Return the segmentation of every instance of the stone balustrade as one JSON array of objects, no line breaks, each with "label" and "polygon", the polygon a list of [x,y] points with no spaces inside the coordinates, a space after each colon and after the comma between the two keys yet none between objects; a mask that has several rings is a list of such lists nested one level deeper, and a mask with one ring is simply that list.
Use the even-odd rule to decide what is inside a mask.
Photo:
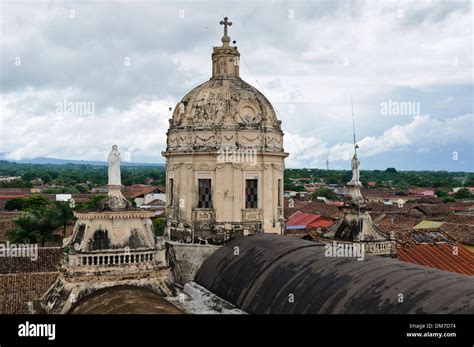
[{"label": "stone balustrade", "polygon": [[383,241],[381,242],[365,242],[364,245],[364,249],[366,253],[375,254],[388,254],[395,253],[395,241]]},{"label": "stone balustrade", "polygon": [[74,267],[83,266],[117,266],[127,264],[133,264],[150,263],[156,261],[156,251],[125,251],[123,250],[119,252],[108,252],[88,254],[79,254],[69,255],[69,265]]}]

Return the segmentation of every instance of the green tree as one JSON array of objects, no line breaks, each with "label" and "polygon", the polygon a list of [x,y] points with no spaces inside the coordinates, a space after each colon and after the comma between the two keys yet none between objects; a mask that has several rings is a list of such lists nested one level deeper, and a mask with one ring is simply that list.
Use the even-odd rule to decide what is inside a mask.
[{"label": "green tree", "polygon": [[29,188],[33,187],[33,184],[31,182],[23,180],[24,179],[15,179],[17,180],[0,182],[0,187],[5,188]]},{"label": "green tree", "polygon": [[41,180],[42,178],[43,183],[47,184],[51,182],[52,179],[50,175],[51,174],[45,173],[40,176]]},{"label": "green tree", "polygon": [[59,237],[53,233],[60,225],[58,221],[57,215],[57,211],[53,209],[42,206],[40,208],[34,209],[30,211],[35,221],[37,229],[39,233],[39,241],[43,248],[46,241],[58,241]]},{"label": "green tree", "polygon": [[31,181],[32,180],[36,177],[36,173],[32,171],[28,171],[26,172],[21,176],[23,180],[27,181]]},{"label": "green tree", "polygon": [[25,204],[23,208],[24,209],[35,209],[39,208],[44,207],[49,204],[49,201],[46,196],[45,196],[41,194],[35,194],[30,197],[26,198],[25,199]]},{"label": "green tree", "polygon": [[40,234],[38,228],[38,226],[34,217],[28,214],[12,220],[16,226],[16,227],[6,232],[6,237],[10,242],[15,243],[37,243],[40,238]]},{"label": "green tree", "polygon": [[396,194],[394,195],[401,196],[407,196],[408,194],[408,192],[404,191],[399,191],[394,193]]},{"label": "green tree", "polygon": [[436,193],[437,197],[442,198],[446,197],[448,196],[447,192],[440,190],[439,189]]},{"label": "green tree", "polygon": [[83,194],[88,192],[89,191],[88,188],[83,185],[78,184],[78,185],[75,186],[75,187],[79,192]]},{"label": "green tree", "polygon": [[63,236],[66,237],[66,233],[67,225],[74,220],[74,214],[72,209],[70,206],[69,202],[65,201],[57,201],[53,204],[55,205],[56,216],[56,220],[58,224],[62,225],[63,229]]},{"label": "green tree", "polygon": [[37,195],[33,195],[27,198],[14,198],[7,200],[4,208],[9,211],[16,210],[20,210],[22,211],[30,209],[35,209],[42,206],[46,206],[50,201],[43,195],[39,194]]},{"label": "green tree", "polygon": [[94,195],[94,196],[90,198],[88,202],[82,204],[77,207],[77,210],[85,211],[92,210],[99,210],[100,208],[100,203],[108,197],[105,195]]},{"label": "green tree", "polygon": [[329,200],[338,200],[338,198],[337,194],[334,193],[334,191],[328,188],[317,188],[311,195],[311,200],[317,200],[317,197],[324,197]]},{"label": "green tree", "polygon": [[162,236],[164,235],[165,227],[165,220],[162,218],[157,218],[153,220],[153,225],[156,237],[157,236]]},{"label": "green tree", "polygon": [[457,199],[464,199],[471,198],[472,196],[472,195],[468,189],[464,188],[463,188],[459,190],[453,196]]},{"label": "green tree", "polygon": [[444,203],[455,202],[455,198],[452,196],[445,196],[443,199],[443,201]]},{"label": "green tree", "polygon": [[25,199],[21,198],[13,198],[7,200],[4,207],[5,210],[10,211],[16,210],[20,211],[22,210],[24,205]]}]

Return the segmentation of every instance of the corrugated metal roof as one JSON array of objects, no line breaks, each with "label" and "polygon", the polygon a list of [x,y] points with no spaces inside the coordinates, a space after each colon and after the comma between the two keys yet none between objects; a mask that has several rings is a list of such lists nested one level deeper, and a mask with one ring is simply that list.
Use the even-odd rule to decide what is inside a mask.
[{"label": "corrugated metal roof", "polygon": [[325,228],[331,226],[333,223],[333,221],[322,218],[320,218],[308,224],[309,229],[310,228],[320,228],[318,227]]},{"label": "corrugated metal roof", "polygon": [[286,224],[287,226],[291,226],[298,225],[308,226],[310,223],[315,221],[321,217],[321,215],[316,214],[300,213],[296,214],[290,218],[288,220]]},{"label": "corrugated metal roof", "polygon": [[442,226],[443,224],[443,222],[431,221],[424,220],[422,221],[413,227],[413,229],[436,229]]},{"label": "corrugated metal roof", "polygon": [[[452,272],[474,275],[474,255],[466,248],[460,244],[453,245],[443,242],[442,243],[428,244],[417,244],[409,246],[402,246],[396,249],[400,260]],[[456,256],[454,246],[458,247]]]}]

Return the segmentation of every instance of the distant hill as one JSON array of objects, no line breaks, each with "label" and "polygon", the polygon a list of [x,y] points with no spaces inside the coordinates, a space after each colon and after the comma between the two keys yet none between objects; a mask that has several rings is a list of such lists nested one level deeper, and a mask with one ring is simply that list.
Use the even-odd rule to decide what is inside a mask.
[{"label": "distant hill", "polygon": [[[10,160],[2,158],[2,154],[6,153],[0,153],[0,160],[5,160],[12,163],[27,164],[58,165],[73,164],[86,165],[103,166],[107,166],[107,161],[96,161],[80,160],[64,159],[60,159],[44,157],[39,157],[30,159],[14,160]],[[162,163],[140,163],[126,162],[122,161],[121,166],[152,166],[163,167],[166,165]]]}]

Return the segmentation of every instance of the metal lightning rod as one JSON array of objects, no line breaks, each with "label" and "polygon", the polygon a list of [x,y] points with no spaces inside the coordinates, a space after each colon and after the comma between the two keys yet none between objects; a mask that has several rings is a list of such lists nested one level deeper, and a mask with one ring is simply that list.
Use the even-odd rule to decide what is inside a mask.
[{"label": "metal lightning rod", "polygon": [[352,114],[353,132],[353,136],[354,150],[356,155],[357,153],[357,147],[358,147],[356,143],[355,126],[354,114],[353,107],[353,99],[351,95],[351,106]]}]

